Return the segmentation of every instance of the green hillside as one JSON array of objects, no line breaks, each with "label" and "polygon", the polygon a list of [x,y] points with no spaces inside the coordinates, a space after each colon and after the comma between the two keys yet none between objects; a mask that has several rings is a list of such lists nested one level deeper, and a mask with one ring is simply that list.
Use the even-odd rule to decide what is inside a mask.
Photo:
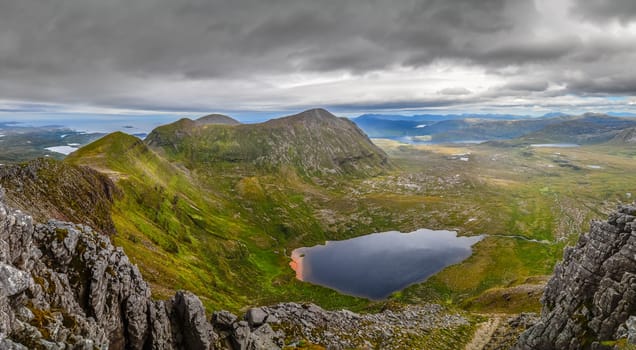
[{"label": "green hillside", "polygon": [[[77,151],[66,159],[66,163],[89,166],[108,175],[124,194],[113,206],[113,218],[118,234],[112,238],[135,260],[158,296],[168,296],[176,289],[189,289],[204,297],[210,307],[235,309],[254,303],[278,300],[314,300],[336,305],[367,304],[325,289],[297,282],[291,269],[287,267],[289,249],[310,242],[317,243],[338,235],[333,232],[328,233],[317,215],[320,202],[344,195],[335,188],[327,189],[316,184],[320,178],[308,179],[308,174],[323,175],[322,166],[328,166],[340,176],[362,176],[366,172],[381,173],[387,168],[385,155],[348,121],[327,115],[324,119],[313,121],[311,116],[302,116],[247,127],[200,123],[185,119],[156,129],[145,142],[123,133],[113,133]],[[253,145],[270,143],[273,138],[286,139],[290,148],[304,146],[299,152],[331,152],[316,158],[316,163],[297,162],[303,155],[264,158],[266,151]],[[334,139],[313,142],[309,134],[324,138],[327,131]],[[346,146],[349,142],[355,146],[351,152]]]},{"label": "green hillside", "polygon": [[476,245],[473,257],[391,297],[396,302],[440,301],[479,310],[538,310],[538,293],[524,294],[528,288],[535,292],[561,255],[562,248],[584,230],[589,219],[600,216],[634,188],[632,153],[611,148],[531,149],[524,147],[416,145],[377,140],[383,152],[352,124],[318,109],[260,124],[208,124],[186,119],[158,128],[144,141],[122,133],[113,133],[75,152],[66,159],[67,164],[88,166],[108,175],[122,195],[115,199],[111,212],[117,232],[113,238],[139,266],[157,297],[167,297],[177,289],[188,289],[200,295],[210,309],[226,308],[237,310],[252,305],[283,301],[314,302],[329,308],[367,309],[383,304],[341,295],[328,289],[297,281],[288,265],[290,252],[295,248],[371,233],[393,230],[408,232],[418,228],[453,229],[464,235],[490,234]]},{"label": "green hillside", "polygon": [[330,175],[366,176],[380,173],[388,167],[386,155],[370,141],[366,135],[352,122],[344,118],[338,118],[323,109],[314,109],[292,116],[268,121],[264,123],[235,125],[203,124],[187,119],[182,119],[174,123],[157,128],[145,139],[149,146],[161,149],[170,159],[180,161],[189,168],[204,168],[209,165],[234,167],[237,165],[242,169],[252,173],[256,168],[267,171],[279,170],[283,167],[291,167],[303,176]]}]

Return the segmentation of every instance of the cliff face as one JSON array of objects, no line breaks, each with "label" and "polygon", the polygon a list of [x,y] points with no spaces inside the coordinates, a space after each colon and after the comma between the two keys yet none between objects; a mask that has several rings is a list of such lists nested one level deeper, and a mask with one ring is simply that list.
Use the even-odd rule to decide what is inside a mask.
[{"label": "cliff face", "polygon": [[517,345],[518,349],[603,349],[627,343],[636,343],[636,221],[636,206],[622,206],[615,213],[611,214],[607,222],[593,222],[590,232],[581,236],[577,245],[566,249],[562,263],[556,266],[554,275],[547,285],[542,301],[543,307],[540,321],[521,336]]},{"label": "cliff face", "polygon": [[206,321],[203,306],[198,298],[188,293],[180,292],[167,302],[150,300],[150,291],[136,267],[131,264],[120,248],[113,247],[107,238],[85,226],[50,220],[47,224],[34,224],[31,217],[6,206],[0,197],[0,349],[62,349],[69,344],[72,349],[169,349],[177,348],[210,349],[215,339],[211,324]]}]

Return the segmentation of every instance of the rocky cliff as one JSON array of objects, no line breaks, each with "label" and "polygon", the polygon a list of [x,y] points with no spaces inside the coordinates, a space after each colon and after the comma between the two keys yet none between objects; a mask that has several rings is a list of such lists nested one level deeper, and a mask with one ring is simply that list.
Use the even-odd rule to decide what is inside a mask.
[{"label": "rocky cliff", "polygon": [[566,248],[563,262],[555,267],[554,275],[548,283],[542,301],[543,307],[540,321],[521,336],[516,349],[610,349],[616,347],[620,348],[628,343],[636,344],[636,221],[636,206],[621,206],[606,222],[592,222],[590,232],[581,236],[575,247]]},{"label": "rocky cliff", "polygon": [[136,267],[131,264],[122,250],[111,245],[108,238],[85,226],[56,221],[40,224],[34,223],[30,216],[10,208],[0,198],[0,349],[186,349],[209,349],[216,339],[211,326],[206,320],[204,309],[198,298],[186,292],[179,292],[169,301],[152,301],[150,291]]}]

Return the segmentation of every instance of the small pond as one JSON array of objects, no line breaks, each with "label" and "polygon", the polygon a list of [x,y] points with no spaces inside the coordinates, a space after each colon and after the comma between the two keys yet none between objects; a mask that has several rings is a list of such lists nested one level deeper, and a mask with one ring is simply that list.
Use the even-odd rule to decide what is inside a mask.
[{"label": "small pond", "polygon": [[413,232],[405,233],[394,231],[370,234],[343,241],[329,241],[322,245],[295,249],[292,253],[291,267],[296,271],[296,277],[300,280],[331,288],[342,293],[377,300],[385,299],[392,293],[403,289],[412,284],[421,282],[448,266],[461,262],[472,254],[472,246],[485,236],[458,237],[454,231],[420,229]]}]

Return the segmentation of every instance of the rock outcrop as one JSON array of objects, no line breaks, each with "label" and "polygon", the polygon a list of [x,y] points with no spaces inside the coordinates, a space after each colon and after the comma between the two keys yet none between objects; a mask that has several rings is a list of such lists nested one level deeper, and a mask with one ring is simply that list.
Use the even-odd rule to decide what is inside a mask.
[{"label": "rock outcrop", "polygon": [[636,206],[630,205],[620,207],[615,213],[611,214],[607,222],[593,222],[589,233],[582,235],[575,247],[566,248],[563,262],[557,265],[553,277],[548,283],[542,300],[543,306],[541,317],[539,322],[522,334],[517,345],[517,349],[610,349],[625,342],[636,343],[636,221]]},{"label": "rock outcrop", "polygon": [[6,206],[0,197],[0,349],[211,349],[217,338],[205,316],[205,311],[197,296],[180,291],[171,301],[152,301],[150,290],[135,266],[131,264],[121,249],[113,247],[108,238],[86,226],[51,220],[45,224],[35,224],[30,216]]},{"label": "rock outcrop", "polygon": [[347,310],[327,311],[313,304],[282,303],[272,306],[249,309],[244,318],[240,319],[226,311],[214,313],[213,318],[215,329],[224,343],[230,344],[236,349],[273,349],[283,345],[296,346],[306,343],[318,344],[329,349],[364,349],[368,348],[389,349],[431,348],[431,344],[422,344],[418,338],[426,335],[437,329],[456,330],[463,326],[469,326],[469,320],[458,314],[449,313],[442,306],[434,304],[416,305],[407,306],[399,310],[385,310],[379,313],[369,314],[359,314]]}]

